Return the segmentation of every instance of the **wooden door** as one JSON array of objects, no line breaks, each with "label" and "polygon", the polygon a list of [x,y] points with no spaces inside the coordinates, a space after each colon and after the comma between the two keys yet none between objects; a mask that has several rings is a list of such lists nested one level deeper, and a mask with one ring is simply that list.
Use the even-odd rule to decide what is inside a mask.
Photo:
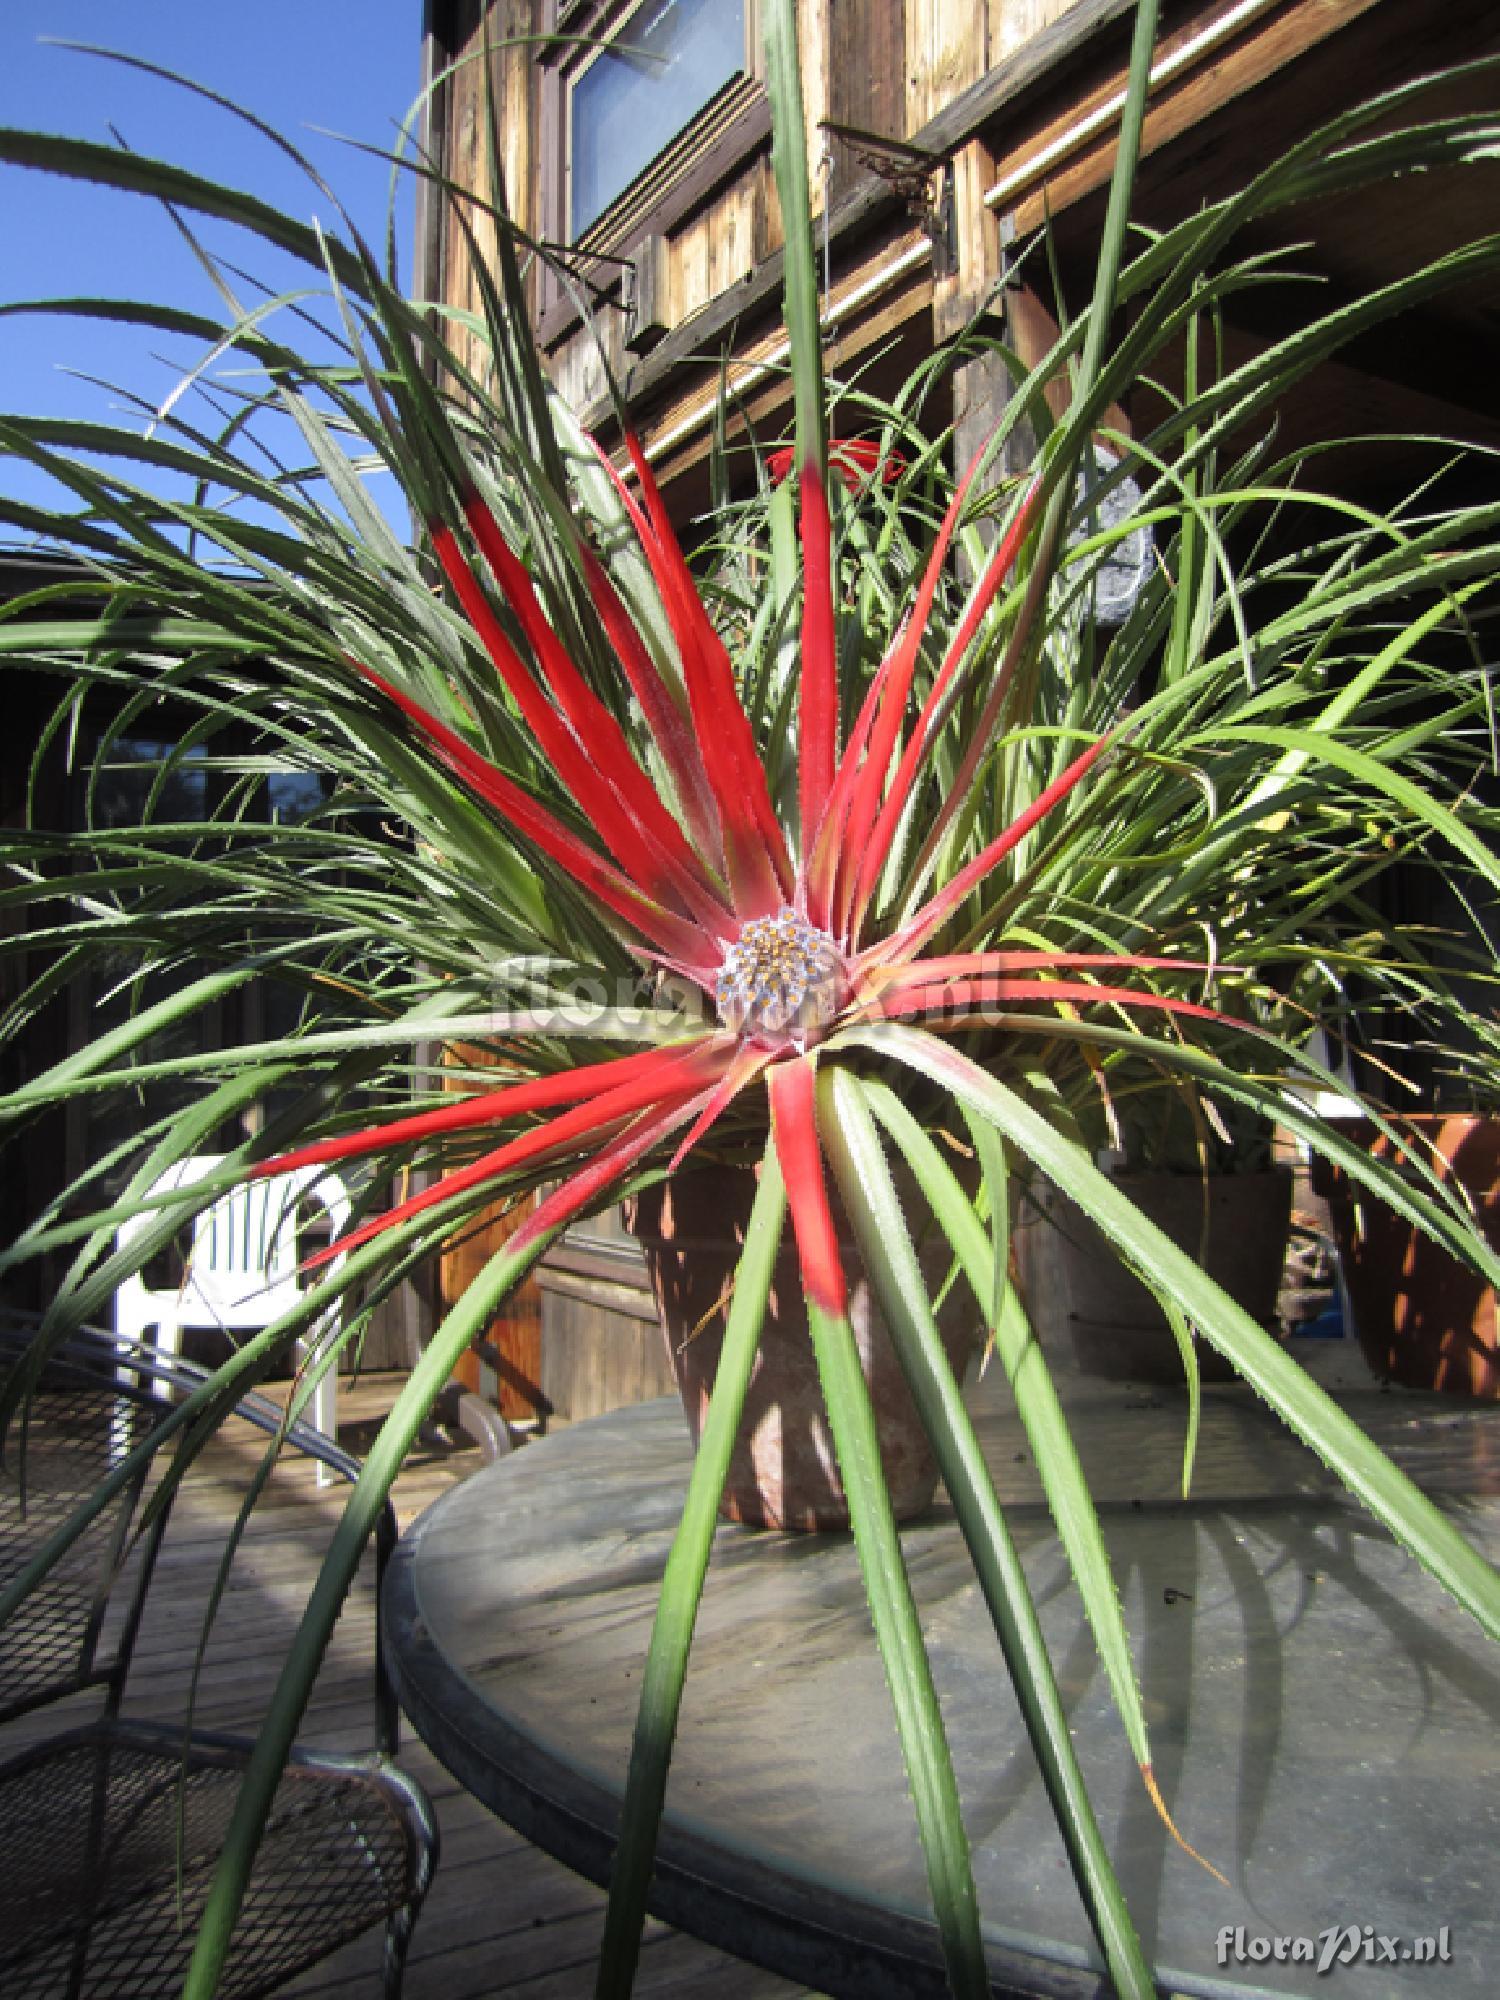
[{"label": "wooden door", "polygon": [[[462,1357],[454,1373],[466,1386],[483,1394],[496,1394],[500,1411],[509,1420],[523,1421],[547,1414],[541,1387],[541,1295],[535,1278],[530,1276],[511,1292],[498,1313],[489,1321],[482,1338],[494,1351],[492,1368],[473,1348]],[[534,1210],[534,1196],[511,1204],[499,1203],[466,1224],[459,1240],[444,1251],[440,1261],[439,1289],[444,1310],[456,1303],[484,1267]],[[467,1071],[495,1065],[495,1055],[487,1049],[466,1045],[453,1051],[453,1060]],[[453,1079],[454,1090],[473,1088],[467,1077]]]}]

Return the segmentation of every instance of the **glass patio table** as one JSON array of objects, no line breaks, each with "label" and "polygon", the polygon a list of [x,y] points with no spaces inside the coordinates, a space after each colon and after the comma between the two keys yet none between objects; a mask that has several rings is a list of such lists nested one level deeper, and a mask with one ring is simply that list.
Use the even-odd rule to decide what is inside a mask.
[{"label": "glass patio table", "polygon": [[[1241,1385],[1207,1388],[1191,1498],[1179,1497],[1186,1400],[1175,1391],[1063,1378],[1071,1419],[1098,1501],[1136,1651],[1160,1787],[1184,1835],[1229,1878],[1225,1888],[1174,1843],[1149,1804],[1115,1715],[1019,1426],[995,1380],[979,1385],[976,1419],[1022,1554],[1105,1836],[1164,1991],[1203,1996],[1319,1993],[1354,2000],[1443,2000],[1500,1993],[1499,1791],[1500,1652]],[[790,1536],[721,1526],[695,1638],[651,1905],[661,1918],[824,1993],[901,2000],[946,1992],[902,1761],[850,1536]],[[521,1832],[594,1881],[606,1881],[653,1607],[690,1462],[681,1409],[663,1400],[585,1422],[484,1469],[440,1499],[405,1536],[387,1578],[386,1645],[403,1705],[422,1737],[463,1784]],[[902,1535],[957,1767],[996,1993],[1078,1997],[1108,1990],[952,1511],[943,1499]],[[1500,1407],[1356,1387],[1339,1398],[1491,1556],[1500,1554]]]}]

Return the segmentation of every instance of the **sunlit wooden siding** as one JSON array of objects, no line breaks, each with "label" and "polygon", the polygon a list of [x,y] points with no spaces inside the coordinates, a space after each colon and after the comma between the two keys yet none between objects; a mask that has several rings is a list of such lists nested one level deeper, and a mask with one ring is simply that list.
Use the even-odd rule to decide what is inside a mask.
[{"label": "sunlit wooden siding", "polygon": [[[823,119],[908,141],[1001,58],[1073,8],[1100,11],[1095,0],[821,0],[800,10],[801,51],[809,113],[809,164],[816,208],[838,200],[869,174],[846,143],[824,137]],[[455,0],[434,10],[443,54],[454,65],[442,98],[439,143],[450,179],[482,193],[489,183],[488,123],[481,49],[488,32],[494,113],[508,195],[517,224],[528,233],[541,227],[541,92],[531,37],[545,30],[552,15],[543,0],[491,0]],[[656,338],[673,332],[744,283],[781,246],[780,222],[764,138],[745,159],[731,165],[649,245],[651,328]],[[576,408],[591,408],[604,394],[604,368],[591,332],[555,309],[542,315],[554,377]],[[638,366],[617,277],[601,266],[596,277],[612,286],[595,320],[609,365],[626,381]],[[450,220],[443,229],[442,296],[464,312],[480,309],[470,246]],[[474,242],[483,255],[493,251],[492,225],[475,213]],[[907,234],[898,214],[872,249],[876,255]],[[606,226],[588,239],[605,252],[619,250],[618,233]],[[843,273],[848,278],[869,277],[869,255]]]},{"label": "sunlit wooden siding", "polygon": [[[806,0],[799,13],[815,206],[827,213],[826,247],[840,358],[847,362],[896,334],[919,350],[951,336],[995,294],[1004,236],[1084,212],[1110,171],[1131,0]],[[774,410],[777,337],[780,227],[763,131],[747,152],[706,150],[650,217],[646,198],[626,197],[589,236],[591,247],[632,259],[636,297],[633,322],[618,269],[600,264],[595,330],[670,484],[703,458],[717,361],[726,350],[752,372],[741,386],[763,412]],[[1422,62],[1411,37],[1430,43],[1433,63],[1493,40],[1494,13],[1464,0],[1438,11],[1395,0],[1171,0],[1165,7],[1141,186],[1169,217],[1237,180],[1316,117]],[[547,140],[533,37],[557,17],[551,0],[431,0],[434,41],[457,63],[437,120],[439,148],[454,181],[481,188],[486,182],[486,92],[477,50],[487,17],[499,149],[519,225],[537,229]],[[822,119],[916,144],[953,162],[957,253],[947,270],[936,268],[910,213],[852,145],[819,129]],[[553,299],[538,298],[538,317],[554,378],[581,413],[605,419],[604,370],[591,333]],[[442,230],[441,295],[468,311],[478,304],[470,250],[450,221]],[[475,220],[476,241],[486,251],[489,226]]]}]

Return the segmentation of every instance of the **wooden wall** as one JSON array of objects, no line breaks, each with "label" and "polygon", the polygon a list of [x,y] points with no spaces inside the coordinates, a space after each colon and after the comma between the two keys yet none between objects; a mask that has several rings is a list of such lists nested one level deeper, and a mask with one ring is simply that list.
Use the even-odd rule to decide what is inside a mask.
[{"label": "wooden wall", "polygon": [[[541,1342],[541,1303],[535,1277],[530,1275],[513,1288],[484,1329],[474,1350],[462,1358],[455,1371],[455,1380],[497,1402],[501,1413],[510,1420],[529,1421],[545,1415],[547,1405],[540,1384]],[[472,1282],[535,1210],[534,1196],[497,1204],[467,1223],[440,1257],[439,1296],[444,1310],[457,1303]],[[495,1056],[483,1045],[464,1044],[446,1051],[448,1074],[443,1087],[467,1093],[478,1087],[477,1075],[494,1066]]]},{"label": "wooden wall", "polygon": [[[805,0],[799,11],[811,178],[834,334],[829,361],[844,369],[891,341],[903,366],[959,332],[996,300],[1002,277],[1002,240],[1084,200],[1107,174],[1114,137],[1107,107],[1120,86],[1131,0]],[[661,481],[684,514],[700,504],[721,353],[733,355],[733,384],[755,422],[776,428],[785,404],[779,300],[780,223],[764,128],[749,147],[711,146],[653,216],[606,216],[585,243],[634,264],[630,276],[596,263],[593,328],[585,327],[551,281],[534,287],[535,318],[554,379],[585,422],[609,431],[605,362],[629,395]],[[542,190],[548,148],[543,71],[525,41],[555,20],[555,0],[488,0],[433,0],[441,55],[456,64],[439,107],[437,142],[450,176],[478,188],[487,180],[485,79],[478,56],[488,18],[491,82],[509,198],[519,226],[534,233],[547,222]],[[1148,151],[1169,143],[1217,104],[1245,91],[1380,0],[1168,0],[1161,50],[1170,59],[1147,135]],[[917,145],[951,163],[953,233],[938,258],[923,226],[855,143],[820,129],[823,120]],[[468,247],[451,225],[442,229],[441,294],[469,311],[479,304]],[[994,412],[986,384],[959,384],[960,401],[987,425]]]},{"label": "wooden wall", "polygon": [[[1047,27],[1072,12],[1101,13],[1100,0],[813,0],[800,9],[801,53],[809,120],[809,166],[816,210],[838,203],[871,177],[852,147],[818,129],[821,119],[909,141],[999,62]],[[763,127],[756,143],[740,158],[732,146],[694,171],[686,199],[667,200],[660,228],[641,241],[638,224],[611,228],[609,218],[585,240],[604,253],[630,255],[638,266],[634,315],[619,275],[603,264],[591,268],[601,289],[596,322],[610,365],[628,386],[655,343],[687,327],[713,305],[729,302],[780,249],[780,221]],[[492,83],[508,196],[518,225],[529,233],[543,228],[543,83],[525,38],[543,31],[554,15],[546,0],[491,0],[487,15]],[[451,0],[436,8],[438,59],[457,64],[443,94],[436,135],[447,173],[462,184],[482,189],[487,180],[485,83],[480,58],[486,26],[482,0]],[[548,290],[536,303],[554,377],[577,410],[591,411],[603,398],[605,375],[594,337]],[[442,294],[451,304],[473,311],[479,304],[467,247],[451,227],[443,229]],[[867,275],[863,254],[834,273],[837,280]],[[886,250],[906,234],[900,214],[888,219]],[[475,221],[482,247],[490,238],[486,224]]]},{"label": "wooden wall", "polygon": [[[806,0],[799,12],[814,200],[825,217],[836,366],[895,338],[909,343],[903,360],[959,333],[977,311],[997,304],[1005,237],[1023,238],[1046,218],[1087,235],[1112,159],[1132,0]],[[1399,0],[1166,0],[1141,177],[1141,213],[1164,223],[1245,175],[1324,115],[1391,79],[1489,47],[1497,38],[1494,6],[1456,0],[1438,11]],[[634,262],[633,305],[616,270],[600,265],[597,328],[669,493],[686,513],[698,503],[721,352],[732,355],[734,384],[760,422],[780,423],[779,220],[764,133],[746,152],[709,153],[653,218],[602,222],[588,241]],[[524,40],[554,19],[556,0],[486,0],[501,155],[518,222],[537,229],[545,143],[540,66]],[[445,90],[436,134],[449,174],[475,186],[485,181],[486,113],[478,51],[485,0],[430,0],[440,54],[461,63]],[[947,265],[933,257],[920,225],[851,144],[816,129],[820,118],[915,143],[951,163],[956,228]],[[537,296],[539,325],[555,379],[586,421],[609,429],[603,369],[591,335],[557,299]],[[441,291],[455,305],[477,304],[468,251],[451,227],[442,230]],[[1376,230],[1354,230],[1380,256]]]},{"label": "wooden wall", "polygon": [[673,1391],[675,1386],[642,1256],[614,1210],[573,1228],[539,1268],[542,1353],[541,1384],[550,1417],[567,1423]]}]

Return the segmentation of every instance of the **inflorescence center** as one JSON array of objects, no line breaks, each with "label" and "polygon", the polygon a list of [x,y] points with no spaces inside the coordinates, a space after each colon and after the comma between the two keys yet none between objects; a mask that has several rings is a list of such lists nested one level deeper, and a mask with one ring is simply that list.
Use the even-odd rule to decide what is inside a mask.
[{"label": "inflorescence center", "polygon": [[845,985],[844,960],[833,938],[786,906],[777,915],[747,920],[736,943],[728,949],[714,993],[720,1020],[731,1030],[753,1036],[783,1037],[801,1043],[820,1038],[842,1005]]}]

